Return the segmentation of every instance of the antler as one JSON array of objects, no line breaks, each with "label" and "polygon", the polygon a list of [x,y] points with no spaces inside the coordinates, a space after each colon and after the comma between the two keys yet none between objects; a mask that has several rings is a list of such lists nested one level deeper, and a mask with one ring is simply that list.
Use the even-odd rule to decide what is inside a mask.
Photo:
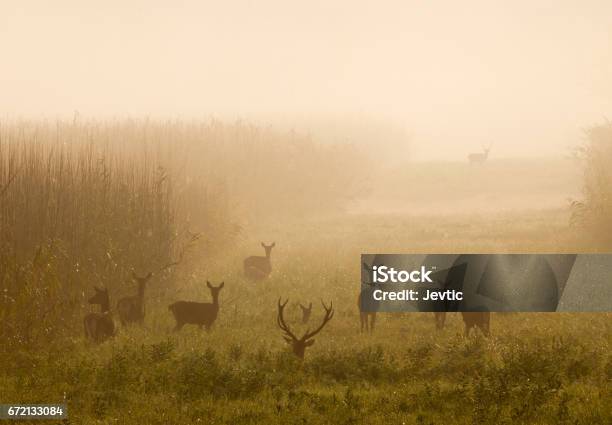
[{"label": "antler", "polygon": [[333,304],[331,301],[329,308],[324,304],[321,299],[321,303],[326,313],[320,326],[313,331],[307,330],[302,339],[304,341],[314,336],[321,331],[326,324],[332,319],[334,314],[333,308]]},{"label": "antler", "polygon": [[277,323],[280,329],[286,334],[285,339],[289,342],[289,338],[294,341],[297,341],[298,339],[291,331],[283,318],[283,314],[284,308],[288,302],[288,298],[285,303],[281,303],[281,298],[279,298],[278,303],[278,308]]}]

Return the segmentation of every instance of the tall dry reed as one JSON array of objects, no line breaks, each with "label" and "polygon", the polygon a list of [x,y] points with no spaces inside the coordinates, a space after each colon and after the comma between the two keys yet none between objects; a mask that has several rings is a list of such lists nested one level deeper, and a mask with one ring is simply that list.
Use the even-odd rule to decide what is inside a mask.
[{"label": "tall dry reed", "polygon": [[[115,298],[132,290],[131,273],[165,270],[162,279],[171,280],[171,268],[163,268],[182,259],[187,246],[196,251],[195,261],[203,261],[230,246],[239,234],[247,235],[259,221],[300,217],[340,208],[358,189],[358,179],[363,179],[363,162],[356,148],[347,144],[321,144],[306,136],[252,125],[244,122],[123,120],[105,122],[76,120],[65,122],[20,121],[0,124],[0,318],[0,338],[13,344],[34,345],[81,332],[81,320],[92,285],[107,286]],[[194,235],[201,235],[198,246],[193,246]]]}]

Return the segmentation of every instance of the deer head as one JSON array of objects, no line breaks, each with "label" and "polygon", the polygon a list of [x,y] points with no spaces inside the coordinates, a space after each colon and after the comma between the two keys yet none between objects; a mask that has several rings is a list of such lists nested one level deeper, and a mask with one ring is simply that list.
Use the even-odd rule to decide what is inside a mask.
[{"label": "deer head", "polygon": [[312,310],[312,302],[310,302],[308,307],[303,306],[300,302],[299,305],[300,309],[301,307],[302,313],[302,323],[304,324],[308,322],[310,318]]},{"label": "deer head", "polygon": [[323,328],[332,318],[334,314],[332,302],[328,308],[322,301],[322,305],[325,311],[325,315],[320,326],[313,331],[307,330],[301,338],[297,338],[287,325],[283,316],[284,308],[289,300],[286,300],[283,304],[279,297],[278,306],[277,324],[284,333],[284,338],[286,342],[292,346],[292,352],[299,358],[303,360],[306,348],[312,346],[315,341],[312,337],[319,333]]},{"label": "deer head", "polygon": [[108,289],[104,288],[100,288],[96,286],[94,286],[95,293],[92,297],[88,299],[88,304],[101,305],[101,312],[105,312],[109,310],[109,300]]},{"label": "deer head", "polygon": [[146,283],[152,278],[153,274],[154,273],[150,272],[145,276],[143,277],[139,276],[134,272],[132,272],[132,279],[138,284],[138,288],[139,294],[144,295],[144,291]]},{"label": "deer head", "polygon": [[271,251],[274,246],[275,248],[275,242],[271,242],[273,243],[269,245],[266,245],[262,242],[261,241],[261,245],[264,249],[266,254],[266,257],[270,257]]},{"label": "deer head", "polygon": [[207,286],[210,290],[213,301],[213,303],[218,303],[218,301],[219,293],[224,286],[224,282],[220,282],[219,286],[215,287],[208,281],[207,282]]},{"label": "deer head", "polygon": [[141,283],[145,283],[149,281],[147,280],[150,280],[154,273],[150,272],[145,276],[139,276],[134,272],[132,272],[132,276],[133,280],[140,284]]}]

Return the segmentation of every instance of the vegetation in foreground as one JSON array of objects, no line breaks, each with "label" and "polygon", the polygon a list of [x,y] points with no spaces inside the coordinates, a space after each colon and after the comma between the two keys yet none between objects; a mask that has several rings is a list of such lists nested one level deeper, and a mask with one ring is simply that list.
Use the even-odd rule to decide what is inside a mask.
[{"label": "vegetation in foreground", "polygon": [[[492,317],[492,336],[488,339],[480,335],[463,338],[460,315],[451,315],[444,331],[436,331],[432,314],[379,314],[374,334],[360,334],[356,303],[358,278],[352,263],[360,248],[374,247],[384,243],[380,230],[387,228],[386,238],[397,237],[390,245],[400,246],[408,241],[410,227],[426,233],[451,231],[453,222],[441,218],[437,224],[416,216],[408,226],[389,226],[397,221],[380,217],[355,217],[340,223],[369,228],[371,233],[347,235],[344,247],[330,245],[345,229],[333,221],[315,221],[285,228],[280,237],[285,241],[291,233],[301,235],[299,247],[277,243],[278,254],[273,260],[275,269],[269,280],[253,283],[242,278],[239,255],[222,260],[182,284],[181,299],[210,300],[204,276],[224,276],[226,286],[220,297],[220,314],[210,334],[188,325],[178,333],[171,332],[174,322],[166,306],[180,295],[148,301],[145,325],[121,329],[116,337],[100,345],[90,344],[79,336],[41,351],[12,355],[0,387],[0,399],[26,402],[65,401],[70,409],[70,423],[175,424],[210,423],[551,423],[609,423],[612,417],[609,405],[612,372],[610,314],[497,314]],[[298,302],[314,301],[312,323],[319,323],[324,313],[318,299],[333,300],[336,314],[300,362],[291,352],[275,322],[278,297],[289,297],[286,316],[293,328],[304,331]],[[473,240],[468,226],[462,235],[455,234],[457,244],[473,252],[484,246],[500,252],[518,242],[537,251],[560,241],[520,238],[524,225],[537,233],[539,220],[525,216],[497,217],[510,224],[496,235]],[[553,213],[539,213],[551,223],[550,235],[558,234]],[[446,242],[430,240],[428,249],[440,249]],[[313,235],[315,228],[327,234],[323,241]],[[475,228],[483,223],[475,217],[469,220]],[[378,233],[382,241],[371,238]]]}]

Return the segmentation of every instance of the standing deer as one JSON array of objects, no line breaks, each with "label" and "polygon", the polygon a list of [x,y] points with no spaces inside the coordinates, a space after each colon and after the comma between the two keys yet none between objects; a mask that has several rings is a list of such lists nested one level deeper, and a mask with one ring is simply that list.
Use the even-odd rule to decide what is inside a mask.
[{"label": "standing deer", "polygon": [[[465,327],[464,335],[469,337],[470,328],[480,328],[485,336],[489,336],[490,312],[461,312]],[[434,312],[435,317],[436,329],[440,330],[444,328],[446,316],[446,312]]]},{"label": "standing deer", "polygon": [[[357,305],[360,315],[360,332],[363,333],[365,328],[365,332],[373,332],[375,324],[376,318],[376,311],[364,311],[362,301],[362,292],[358,294]],[[367,280],[363,282],[371,286],[374,284],[371,279],[370,270],[373,268],[364,262],[362,264],[363,270],[366,272]]]},{"label": "standing deer", "polygon": [[300,302],[299,306],[302,312],[302,324],[306,324],[309,320],[311,315],[312,309],[312,302],[310,302],[308,307],[303,306]]},{"label": "standing deer", "polygon": [[200,329],[204,326],[206,331],[208,332],[218,316],[219,306],[219,293],[224,286],[224,282],[221,282],[219,286],[215,287],[210,284],[207,280],[207,286],[210,290],[212,298],[212,303],[203,303],[187,301],[179,301],[172,304],[168,307],[174,316],[176,323],[174,331],[180,331],[185,324],[193,324],[198,325]]},{"label": "standing deer", "polygon": [[470,153],[468,156],[468,160],[470,164],[484,164],[484,163],[488,158],[489,153],[492,146],[492,144],[488,146],[490,147],[483,147],[483,152],[481,153]]},{"label": "standing deer", "polygon": [[434,312],[436,328],[437,330],[441,330],[444,328],[446,316],[446,312]]},{"label": "standing deer", "polygon": [[99,304],[101,307],[101,313],[90,313],[85,316],[84,321],[85,334],[87,338],[99,343],[114,335],[115,331],[114,323],[109,311],[110,307],[109,297],[107,288],[101,289],[94,286],[95,291],[95,295],[91,297],[88,301],[89,304]]},{"label": "standing deer", "polygon": [[376,312],[362,311],[362,296],[361,292],[358,296],[357,304],[360,314],[360,326],[361,324],[360,332],[364,332],[364,328],[366,332],[373,332],[374,330],[376,318]]},{"label": "standing deer", "polygon": [[465,326],[465,336],[468,337],[471,329],[474,328],[478,328],[482,331],[485,336],[489,337],[490,319],[490,312],[486,311],[481,312],[461,312],[462,316]]},{"label": "standing deer", "polygon": [[244,272],[246,277],[255,280],[259,280],[268,277],[272,270],[270,258],[272,248],[275,247],[275,242],[269,245],[265,245],[262,241],[261,244],[265,251],[265,256],[251,256],[245,259],[243,264],[244,266]]},{"label": "standing deer", "polygon": [[279,297],[278,306],[277,324],[284,333],[284,338],[286,342],[292,346],[292,352],[299,358],[303,360],[306,348],[311,346],[314,344],[315,340],[311,338],[318,334],[329,321],[333,318],[334,313],[332,304],[331,302],[329,308],[322,302],[321,302],[325,311],[325,315],[320,326],[313,331],[312,332],[308,329],[301,338],[297,338],[287,325],[283,316],[284,308],[288,301],[288,300],[281,304],[281,300]]},{"label": "standing deer", "polygon": [[141,277],[132,272],[132,279],[138,283],[138,293],[133,296],[125,297],[119,300],[117,307],[121,323],[124,326],[131,323],[136,323],[143,324],[144,320],[144,294],[146,285],[153,275],[150,271],[146,276]]}]

